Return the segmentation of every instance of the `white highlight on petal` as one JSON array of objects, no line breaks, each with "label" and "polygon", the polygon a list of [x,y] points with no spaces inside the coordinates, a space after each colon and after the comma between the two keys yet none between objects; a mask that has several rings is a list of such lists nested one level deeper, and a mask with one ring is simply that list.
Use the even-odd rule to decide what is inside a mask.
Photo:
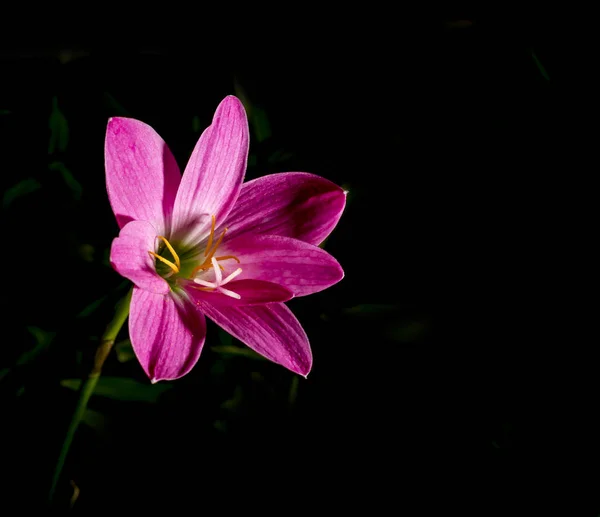
[{"label": "white highlight on petal", "polygon": [[221,286],[225,285],[242,273],[242,268],[238,268],[230,274],[224,279],[219,265],[216,259],[213,256],[211,260],[215,274],[215,278],[214,282],[210,282],[197,277],[193,281],[198,284],[208,288],[213,289],[227,296],[237,299],[242,299],[239,294],[224,288]]}]

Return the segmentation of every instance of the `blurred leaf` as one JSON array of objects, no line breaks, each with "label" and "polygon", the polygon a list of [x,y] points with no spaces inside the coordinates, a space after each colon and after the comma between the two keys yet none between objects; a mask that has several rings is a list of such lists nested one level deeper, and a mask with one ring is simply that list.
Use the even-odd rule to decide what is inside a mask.
[{"label": "blurred leaf", "polygon": [[0,115],[7,115],[11,114],[11,111],[9,110],[4,109],[0,109]]},{"label": "blurred leaf", "polygon": [[61,162],[52,162],[49,166],[49,170],[60,172],[67,186],[71,191],[73,196],[76,200],[80,200],[82,193],[82,188],[81,184],[77,181],[73,175],[65,165]]},{"label": "blurred leaf", "polygon": [[57,148],[59,151],[64,152],[68,144],[69,138],[69,129],[67,121],[65,117],[58,107],[58,100],[56,96],[52,100],[53,105],[49,120],[50,138],[48,149],[48,154],[54,154]]},{"label": "blurred leaf", "polygon": [[115,351],[119,362],[124,363],[129,361],[135,358],[135,354],[132,348],[131,340],[126,339],[119,342],[115,344]]},{"label": "blurred leaf", "polygon": [[34,348],[26,352],[20,356],[15,365],[23,365],[32,361],[45,350],[49,347],[57,333],[53,332],[45,331],[37,327],[32,326],[28,326],[27,329],[34,337],[36,341]]},{"label": "blurred leaf", "polygon": [[217,353],[238,356],[242,356],[257,360],[264,360],[266,359],[249,348],[245,347],[240,347],[233,345],[222,345],[220,346],[215,346],[211,347],[211,350]]},{"label": "blurred leaf", "polygon": [[387,338],[404,343],[415,341],[423,335],[427,328],[425,323],[421,321],[412,321],[408,322],[389,326],[384,333]]},{"label": "blurred leaf", "polygon": [[194,116],[192,120],[192,131],[195,133],[199,133],[201,130],[201,124],[200,119],[198,116]]},{"label": "blurred leaf", "polygon": [[472,27],[473,23],[472,21],[462,19],[464,20],[448,20],[444,22],[444,26],[448,29],[463,29]]},{"label": "blurred leaf", "polygon": [[79,318],[84,318],[92,314],[108,297],[108,295],[105,295],[86,306],[83,310],[78,313],[76,317]]},{"label": "blurred leaf", "polygon": [[234,84],[234,91],[243,104],[246,110],[249,122],[254,132],[257,141],[261,142],[267,139],[272,135],[269,121],[265,111],[260,107],[253,104],[250,100],[247,94],[239,82],[235,79]]},{"label": "blurred leaf", "polygon": [[537,56],[533,49],[531,49],[531,54],[532,58],[538,69],[541,75],[548,81],[550,81],[550,78],[545,68]]},{"label": "blurred leaf", "polygon": [[253,106],[252,112],[251,123],[253,127],[257,141],[261,142],[267,139],[271,136],[271,129],[269,121],[265,111],[261,108],[257,106]]},{"label": "blurred leaf", "polygon": [[227,422],[223,420],[216,420],[213,424],[214,428],[219,431],[222,432],[226,432],[227,430]]},{"label": "blurred leaf", "polygon": [[[36,343],[33,348],[20,355],[14,364],[15,367],[22,366],[32,362],[50,346],[56,334],[55,332],[45,331],[37,327],[32,326],[28,326],[27,330],[32,334],[35,339]],[[11,368],[5,368],[0,371],[0,381],[11,372]]]},{"label": "blurred leaf", "polygon": [[112,268],[111,264],[110,263],[110,248],[105,248],[103,252],[102,264],[105,266]]},{"label": "blurred leaf", "polygon": [[78,246],[77,250],[80,257],[86,262],[93,262],[94,258],[95,248],[90,244],[85,243]]},{"label": "blurred leaf", "polygon": [[233,344],[233,337],[228,333],[221,329],[219,329],[218,335],[220,343],[223,345],[229,346]]},{"label": "blurred leaf", "polygon": [[298,393],[299,381],[299,377],[295,375],[295,376],[292,377],[288,399],[289,404],[290,406],[294,405],[295,402],[297,398]]},{"label": "blurred leaf", "polygon": [[104,430],[106,423],[106,418],[103,413],[87,408],[83,417],[83,421],[90,427],[96,431],[101,432]]},{"label": "blurred leaf", "polygon": [[347,314],[354,315],[367,316],[375,314],[376,315],[387,314],[395,312],[398,310],[397,306],[389,304],[361,304],[356,306],[346,309],[345,308],[343,312]]},{"label": "blurred leaf", "polygon": [[270,155],[268,159],[268,163],[273,164],[284,162],[290,159],[294,156],[294,153],[287,151],[284,149],[278,149]]},{"label": "blurred leaf", "polygon": [[223,359],[216,359],[211,366],[210,370],[210,374],[216,377],[220,377],[227,370],[226,363]]},{"label": "blurred leaf", "polygon": [[[116,400],[134,402],[156,402],[162,394],[171,389],[172,386],[168,384],[144,384],[128,378],[116,377],[100,377],[94,394]],[[65,379],[61,381],[61,385],[75,391],[79,389],[81,383],[81,379]]]},{"label": "blurred leaf", "polygon": [[70,480],[70,484],[72,489],[73,489],[73,493],[70,498],[69,503],[71,509],[73,508],[80,494],[80,490],[79,488],[74,481],[75,480]]},{"label": "blurred leaf", "polygon": [[131,117],[130,112],[126,109],[108,92],[104,92],[104,99],[105,103],[111,112],[114,113],[114,116],[118,116]]},{"label": "blurred leaf", "polygon": [[33,178],[28,178],[21,181],[12,187],[6,190],[3,195],[3,208],[7,210],[14,200],[31,193],[41,188],[41,184]]},{"label": "blurred leaf", "polygon": [[240,406],[243,399],[243,391],[241,386],[237,385],[234,390],[232,397],[228,399],[221,404],[221,408],[233,411]]}]

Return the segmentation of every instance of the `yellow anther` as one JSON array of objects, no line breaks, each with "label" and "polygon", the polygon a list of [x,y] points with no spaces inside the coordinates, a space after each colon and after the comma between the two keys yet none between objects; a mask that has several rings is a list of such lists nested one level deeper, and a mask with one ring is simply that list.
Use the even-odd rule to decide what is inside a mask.
[{"label": "yellow anther", "polygon": [[212,220],[211,225],[211,229],[207,246],[204,255],[207,256],[211,247],[213,241],[215,228],[216,220],[216,219],[215,215],[212,215],[211,218]]},{"label": "yellow anther", "polygon": [[217,241],[214,247],[210,252],[208,255],[207,260],[210,260],[215,253],[217,249],[221,243],[228,229],[229,228],[224,228],[223,232]]},{"label": "yellow anther", "polygon": [[162,240],[165,244],[171,253],[175,261],[175,263],[178,269],[181,267],[180,259],[172,246],[165,237],[161,236],[157,236],[157,238]]},{"label": "yellow anther", "polygon": [[164,263],[172,269],[174,273],[179,273],[179,269],[177,265],[154,252],[150,251],[148,251],[149,254]]},{"label": "yellow anther", "polygon": [[[228,229],[225,228],[213,247],[216,222],[216,218],[213,214],[212,217],[211,230],[204,254],[205,258],[204,262],[193,269],[189,277],[192,278],[201,270],[207,270],[213,267],[211,261],[223,239]],[[216,257],[216,261],[233,259],[240,263],[240,261],[237,257],[230,255],[225,256]],[[224,268],[219,264],[219,268],[224,272]]]}]

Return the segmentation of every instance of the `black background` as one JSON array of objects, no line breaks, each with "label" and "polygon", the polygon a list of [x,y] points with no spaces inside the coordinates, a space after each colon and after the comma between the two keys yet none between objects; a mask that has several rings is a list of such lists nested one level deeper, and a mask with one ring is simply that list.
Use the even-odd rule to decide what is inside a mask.
[{"label": "black background", "polygon": [[[210,349],[224,338],[213,326],[197,367],[151,404],[96,396],[89,407],[103,415],[103,425],[80,427],[57,492],[57,508],[68,509],[72,479],[81,490],[74,511],[130,509],[144,512],[218,509],[351,510],[431,515],[440,508],[512,515],[523,511],[521,495],[539,503],[537,482],[547,501],[557,461],[590,461],[593,414],[578,409],[594,403],[591,352],[582,344],[546,339],[555,329],[544,317],[541,300],[555,293],[558,249],[565,234],[561,215],[566,203],[556,171],[564,168],[568,137],[564,121],[569,106],[562,93],[561,67],[546,26],[532,17],[486,18],[460,12],[379,22],[353,20],[341,34],[301,31],[280,22],[277,30],[228,46],[211,39],[159,45],[63,45],[7,47],[0,55],[2,78],[0,102],[4,192],[28,177],[41,186],[3,208],[4,277],[2,298],[6,337],[0,358],[10,372],[0,382],[6,450],[4,501],[27,508],[43,506],[54,464],[76,397],[59,382],[85,373],[97,338],[124,288],[121,278],[105,264],[105,254],[118,230],[104,188],[103,143],[107,118],[116,115],[133,116],[153,126],[167,142],[182,167],[221,98],[242,88],[249,102],[267,113],[271,136],[261,141],[253,128],[248,178],[289,170],[310,171],[349,189],[347,210],[325,246],[345,268],[346,278],[332,289],[290,304],[309,334],[315,359],[313,371],[290,400],[294,376],[279,366],[249,358],[225,356]],[[48,152],[53,97],[69,126],[68,146]],[[30,325],[55,334],[51,346],[34,360],[18,365],[20,355],[34,347]],[[148,383],[136,362],[119,363],[113,355],[106,364],[105,374]],[[50,163],[65,165],[81,187],[69,185]],[[83,308],[102,298],[100,305],[86,317],[78,317]]]}]

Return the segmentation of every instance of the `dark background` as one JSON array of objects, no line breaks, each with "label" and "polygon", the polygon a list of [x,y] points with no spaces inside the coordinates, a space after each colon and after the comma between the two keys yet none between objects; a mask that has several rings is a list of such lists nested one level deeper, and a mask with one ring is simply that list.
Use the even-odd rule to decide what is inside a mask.
[{"label": "dark background", "polygon": [[[166,141],[182,166],[224,95],[242,95],[251,116],[251,150],[247,179],[282,171],[309,171],[327,178],[349,190],[346,212],[324,247],[342,263],[347,277],[330,290],[289,303],[310,336],[315,367],[306,380],[248,353],[212,325],[199,364],[183,380],[151,386],[123,340],[105,365],[104,378],[74,442],[57,494],[57,508],[67,509],[76,484],[79,493],[73,511],[128,509],[147,512],[163,507],[202,509],[359,510],[431,515],[434,507],[513,515],[520,495],[537,496],[533,484],[559,456],[566,460],[578,446],[590,458],[584,437],[594,429],[573,403],[560,402],[565,393],[589,393],[593,377],[571,372],[580,389],[574,388],[566,371],[552,367],[565,358],[550,354],[538,327],[539,299],[552,290],[540,260],[553,242],[556,181],[549,172],[564,160],[566,102],[561,96],[561,70],[546,27],[534,18],[480,19],[465,12],[349,29],[343,38],[315,36],[281,48],[279,40],[298,41],[293,31],[250,41],[232,51],[194,43],[147,46],[25,46],[1,50],[0,125],[2,148],[2,208],[4,345],[0,352],[5,502],[23,508],[41,508],[76,397],[72,382],[87,372],[94,345],[127,285],[107,264],[108,249],[118,230],[105,193],[103,161],[104,130],[109,116],[131,116],[152,125]],[[565,444],[565,436],[575,428],[582,439]],[[587,369],[585,351],[573,367]]]}]

